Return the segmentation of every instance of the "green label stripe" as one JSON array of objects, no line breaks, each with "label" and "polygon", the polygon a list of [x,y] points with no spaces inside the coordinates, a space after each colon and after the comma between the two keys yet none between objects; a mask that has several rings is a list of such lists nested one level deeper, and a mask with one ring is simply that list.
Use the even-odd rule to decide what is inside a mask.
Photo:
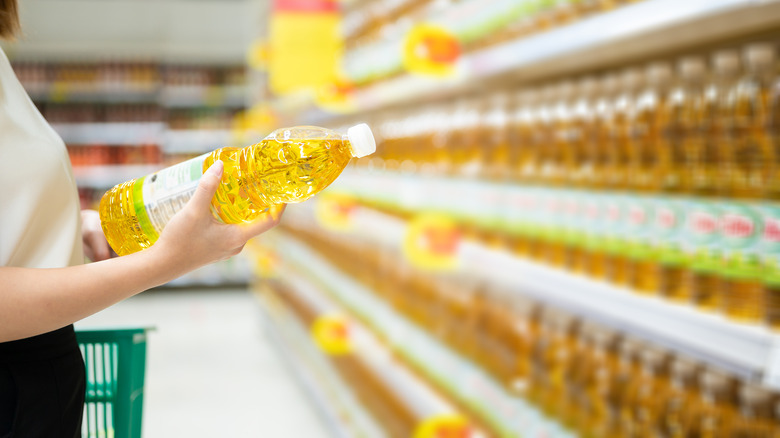
[{"label": "green label stripe", "polygon": [[143,197],[143,186],[146,177],[142,177],[135,181],[133,185],[132,196],[133,194],[133,205],[141,230],[151,242],[155,242],[159,236],[155,229],[153,227],[146,210]]}]

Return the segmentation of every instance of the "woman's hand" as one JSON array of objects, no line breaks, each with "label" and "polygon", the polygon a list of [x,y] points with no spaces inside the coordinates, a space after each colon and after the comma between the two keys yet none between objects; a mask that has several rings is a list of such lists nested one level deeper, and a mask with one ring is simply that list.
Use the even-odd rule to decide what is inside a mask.
[{"label": "woman's hand", "polygon": [[83,247],[85,256],[91,260],[96,262],[110,258],[110,248],[103,231],[101,225],[100,217],[98,212],[94,210],[81,210],[82,226],[82,231]]},{"label": "woman's hand", "polygon": [[211,201],[219,185],[223,172],[223,163],[217,160],[203,175],[193,196],[185,207],[170,219],[157,241],[149,250],[154,249],[164,255],[166,262],[171,262],[174,269],[183,273],[213,262],[227,259],[240,253],[247,241],[277,225],[285,206],[272,207],[270,211],[250,224],[237,225],[220,223],[213,215],[211,209]]}]

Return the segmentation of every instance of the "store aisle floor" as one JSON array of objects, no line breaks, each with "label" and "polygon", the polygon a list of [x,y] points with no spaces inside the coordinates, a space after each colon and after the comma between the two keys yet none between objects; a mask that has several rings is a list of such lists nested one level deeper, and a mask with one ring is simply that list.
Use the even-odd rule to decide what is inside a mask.
[{"label": "store aisle floor", "polygon": [[316,438],[328,436],[326,429],[304,392],[266,335],[256,299],[245,290],[158,290],[139,295],[80,322],[76,328],[131,326],[149,326],[157,329],[149,335],[144,413],[144,438],[183,437],[229,437],[234,438],[253,437]]}]

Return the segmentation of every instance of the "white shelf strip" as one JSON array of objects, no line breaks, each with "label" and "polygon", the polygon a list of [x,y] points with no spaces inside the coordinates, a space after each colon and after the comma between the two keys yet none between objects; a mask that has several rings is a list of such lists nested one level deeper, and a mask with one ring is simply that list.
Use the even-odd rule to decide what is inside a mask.
[{"label": "white shelf strip", "polygon": [[382,338],[397,351],[411,361],[437,383],[446,388],[454,397],[477,412],[492,426],[500,429],[505,436],[543,437],[547,436],[564,437],[572,436],[558,424],[546,418],[537,410],[521,398],[510,394],[489,375],[469,361],[458,355],[422,329],[409,322],[362,285],[333,267],[319,255],[297,240],[282,236],[278,239],[278,249],[286,261],[313,279],[354,313],[363,317]]},{"label": "white shelf strip", "polygon": [[73,171],[76,182],[80,187],[105,188],[109,188],[115,185],[126,181],[144,176],[157,171],[161,169],[164,165],[158,164],[152,165],[111,165],[89,166],[82,166],[74,167]]},{"label": "white shelf strip", "polygon": [[159,144],[166,124],[158,122],[108,122],[106,123],[52,123],[51,125],[67,144],[84,144],[127,145]]}]

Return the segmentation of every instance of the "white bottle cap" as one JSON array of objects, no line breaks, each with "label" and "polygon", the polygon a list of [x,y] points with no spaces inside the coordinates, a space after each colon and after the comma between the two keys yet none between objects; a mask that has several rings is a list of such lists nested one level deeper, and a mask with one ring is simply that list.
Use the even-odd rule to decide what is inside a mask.
[{"label": "white bottle cap", "polygon": [[364,124],[359,124],[349,128],[347,132],[347,137],[351,144],[353,152],[353,156],[359,158],[372,154],[376,151],[376,143],[371,130],[367,124],[363,123]]}]

